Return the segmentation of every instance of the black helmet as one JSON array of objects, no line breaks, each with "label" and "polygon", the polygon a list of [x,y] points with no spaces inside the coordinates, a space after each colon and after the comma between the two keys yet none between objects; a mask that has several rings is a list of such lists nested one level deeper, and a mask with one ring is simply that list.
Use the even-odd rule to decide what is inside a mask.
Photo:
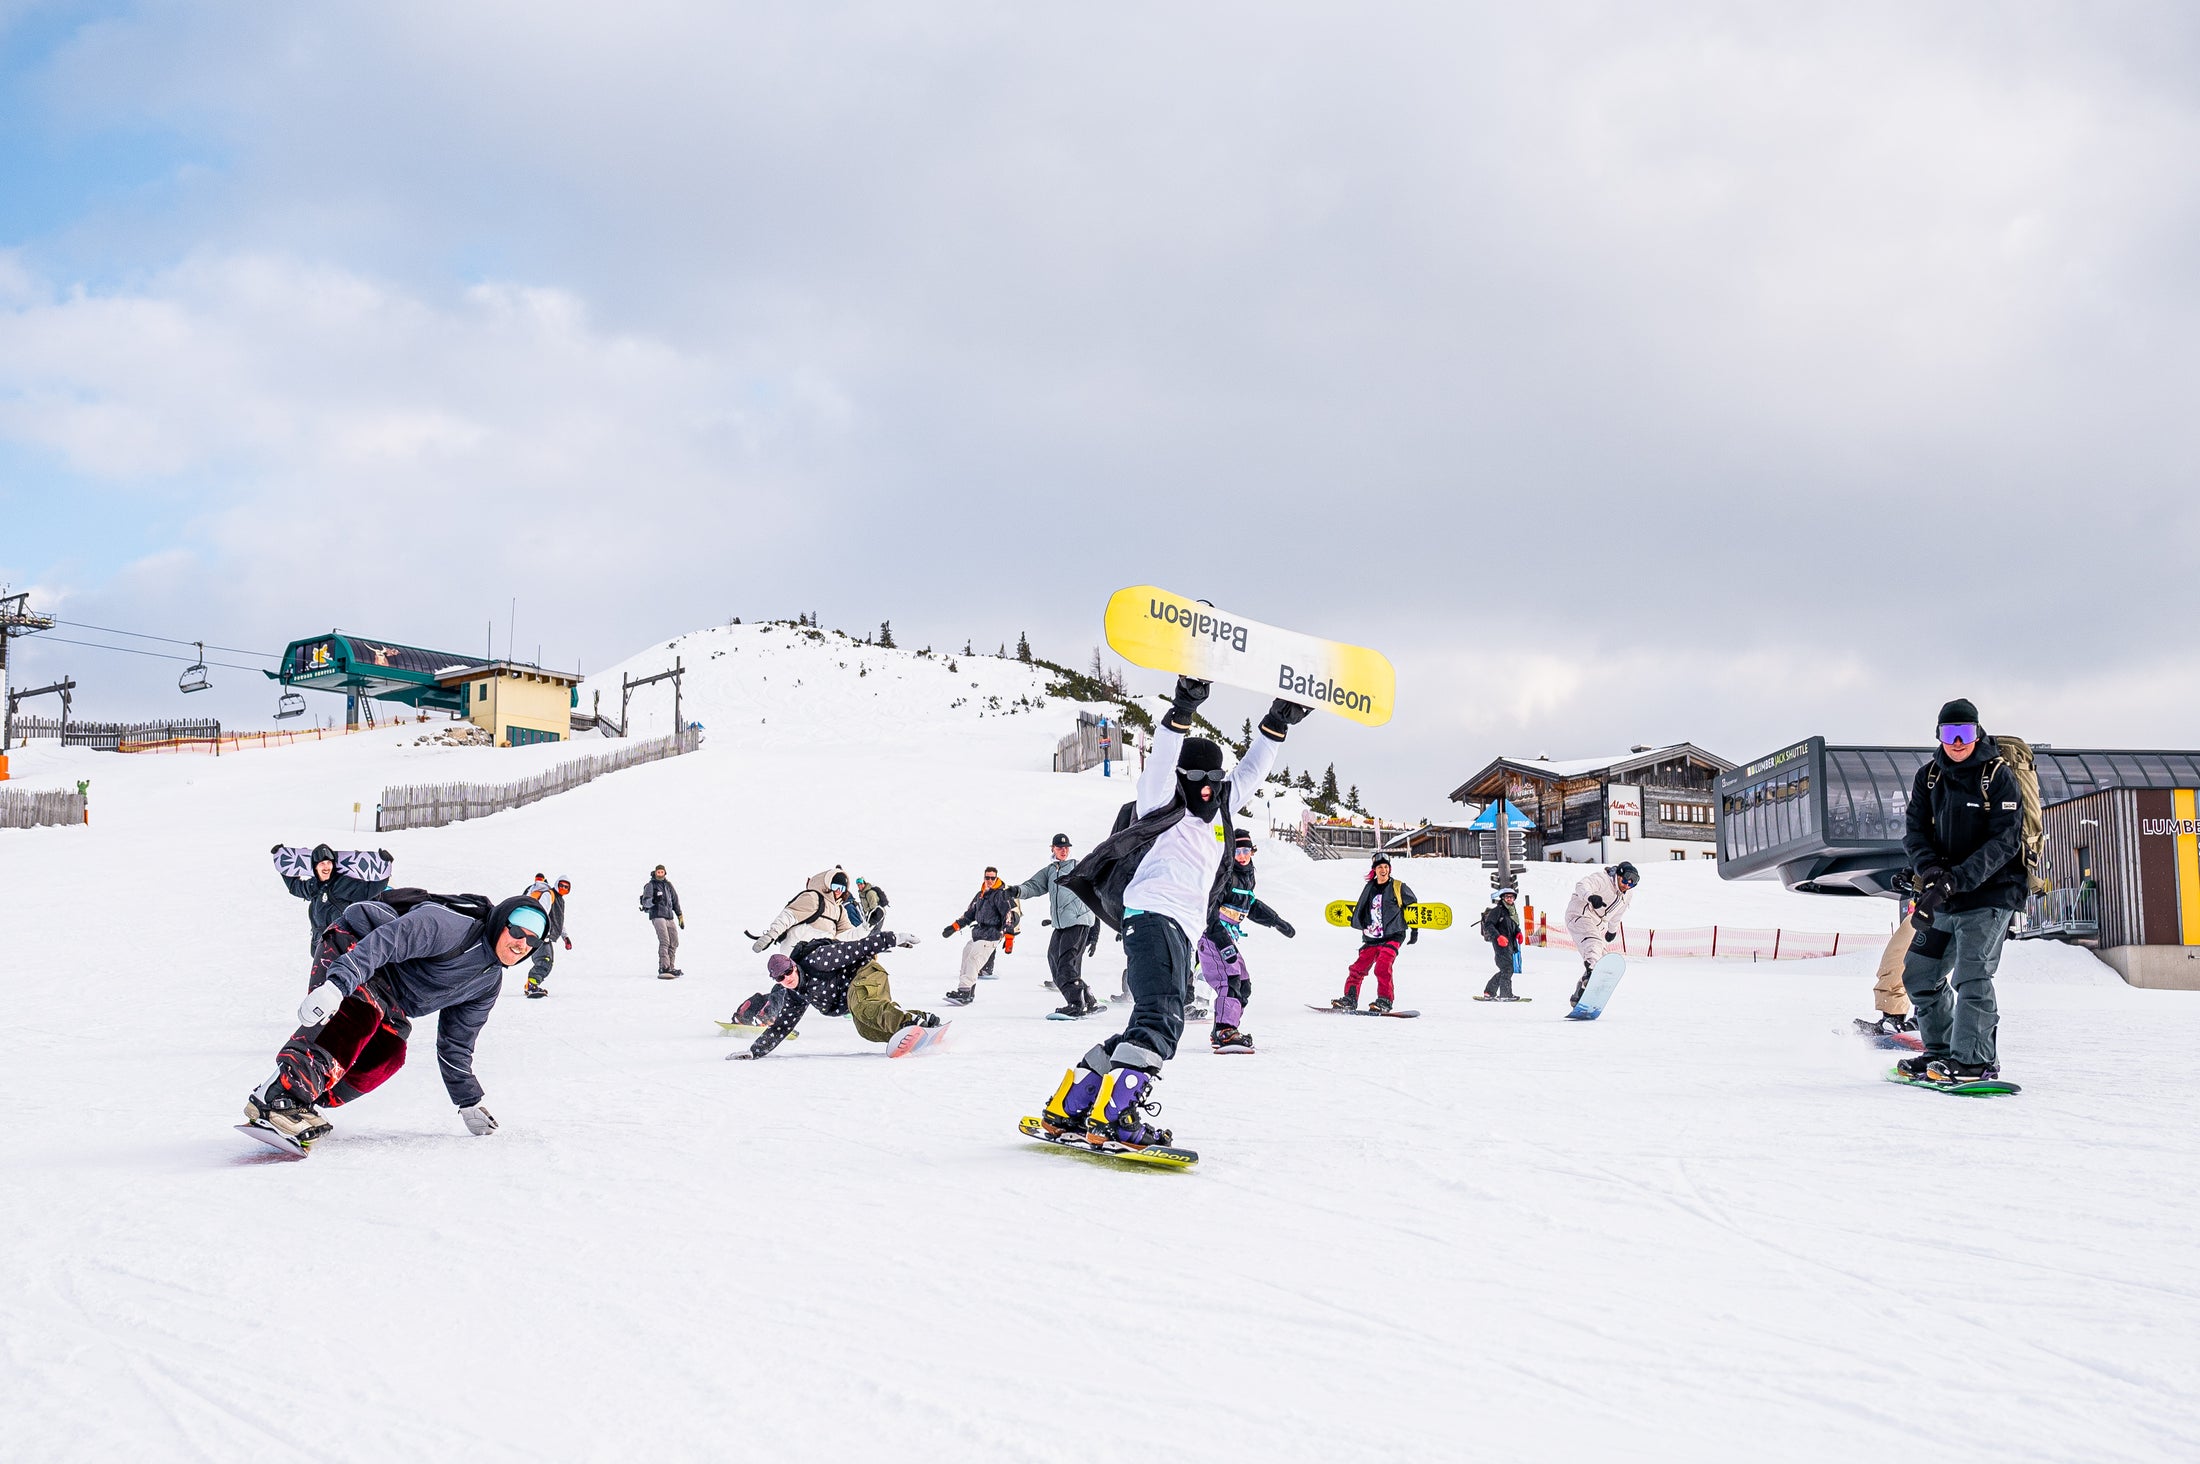
[{"label": "black helmet", "polygon": [[1615,878],[1623,887],[1634,888],[1639,882],[1639,872],[1631,862],[1623,861],[1617,865],[1611,871]]}]

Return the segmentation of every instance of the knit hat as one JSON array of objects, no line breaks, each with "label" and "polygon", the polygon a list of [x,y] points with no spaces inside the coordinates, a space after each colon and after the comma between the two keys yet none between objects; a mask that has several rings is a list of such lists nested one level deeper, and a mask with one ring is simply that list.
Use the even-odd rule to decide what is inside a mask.
[{"label": "knit hat", "polygon": [[1943,705],[1938,714],[1936,725],[1971,723],[1976,724],[1980,720],[1975,705],[1968,699],[1958,698]]},{"label": "knit hat", "polygon": [[1233,843],[1234,847],[1250,849],[1254,848],[1254,842],[1249,831],[1243,830],[1237,830],[1234,836]]},{"label": "knit hat", "polygon": [[780,980],[795,971],[795,963],[787,954],[774,952],[767,960],[767,972],[773,980]]},{"label": "knit hat", "polygon": [[830,879],[829,884],[845,891],[848,887],[848,878],[845,873],[836,871]]}]

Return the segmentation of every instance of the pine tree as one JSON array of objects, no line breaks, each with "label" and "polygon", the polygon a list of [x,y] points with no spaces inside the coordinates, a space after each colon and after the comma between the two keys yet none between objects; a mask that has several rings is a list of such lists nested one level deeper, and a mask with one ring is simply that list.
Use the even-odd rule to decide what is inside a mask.
[{"label": "pine tree", "polygon": [[1334,806],[1341,797],[1333,762],[1326,769],[1321,781],[1319,795],[1322,801]]},{"label": "pine tree", "polygon": [[1294,785],[1298,790],[1311,795],[1316,792],[1316,785],[1310,773],[1305,770],[1301,770]]},{"label": "pine tree", "polygon": [[997,658],[1006,659],[1008,654],[1007,648],[1004,640],[997,649]]},{"label": "pine tree", "polygon": [[1017,660],[1029,665],[1033,659],[1033,655],[1027,634],[1020,632],[1018,645],[1016,650]]},{"label": "pine tree", "polygon": [[971,655],[975,654],[972,641],[966,637],[966,643],[963,655]]},{"label": "pine tree", "polygon": [[1361,806],[1360,793],[1356,785],[1352,785],[1346,796],[1345,806],[1353,812],[1365,814],[1366,810]]},{"label": "pine tree", "polygon": [[1250,720],[1246,717],[1241,728],[1241,734],[1236,746],[1236,750],[1239,756],[1244,756],[1250,747],[1253,735],[1253,729]]}]

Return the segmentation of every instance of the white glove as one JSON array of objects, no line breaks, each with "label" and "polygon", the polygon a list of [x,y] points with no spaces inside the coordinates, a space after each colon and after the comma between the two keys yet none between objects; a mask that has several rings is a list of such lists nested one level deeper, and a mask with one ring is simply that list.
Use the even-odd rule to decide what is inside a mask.
[{"label": "white glove", "polygon": [[323,982],[308,993],[298,1008],[298,1023],[304,1027],[318,1027],[337,1011],[344,999],[344,993],[331,982]]},{"label": "white glove", "polygon": [[752,952],[762,953],[773,943],[771,937],[758,937],[752,945]]},{"label": "white glove", "polygon": [[473,1105],[460,1107],[457,1112],[472,1135],[486,1136],[496,1131],[498,1125],[492,1114],[479,1102]]},{"label": "white glove", "polygon": [[901,933],[896,936],[895,943],[896,947],[902,949],[914,948],[919,942],[919,937],[912,933]]}]

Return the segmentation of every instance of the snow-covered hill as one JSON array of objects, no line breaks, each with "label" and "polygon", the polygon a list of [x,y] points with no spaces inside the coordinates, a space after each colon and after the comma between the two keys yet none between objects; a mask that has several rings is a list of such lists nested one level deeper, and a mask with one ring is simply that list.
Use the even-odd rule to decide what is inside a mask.
[{"label": "snow-covered hill", "polygon": [[[1464,928],[1422,939],[1400,962],[1405,1023],[1319,1015],[1355,945],[1319,915],[1363,873],[1268,844],[1261,886],[1300,934],[1253,936],[1255,1059],[1216,1059],[1197,1025],[1162,1087],[1166,1122],[1206,1158],[1190,1175],[1122,1172],[1028,1143],[1013,1128],[1106,1025],[1051,1023],[1037,928],[936,1056],[892,1064],[829,1018],[763,1064],[731,1064],[712,1024],[761,979],[743,935],[828,861],[879,880],[922,945],[889,961],[902,1000],[935,1006],[957,957],[940,935],[991,862],[1021,879],[1060,830],[1088,849],[1130,789],[1122,779],[1047,771],[1075,708],[1043,697],[1044,672],[992,658],[915,657],[777,626],[704,630],[635,655],[624,670],[690,666],[682,712],[708,729],[703,750],[469,826],[355,837],[350,810],[390,781],[509,778],[587,749],[420,748],[411,728],[226,758],[119,758],[35,744],[14,761],[27,786],[93,779],[93,826],[0,834],[0,1437],[22,1459],[1061,1459],[1847,1459],[1950,1447],[2010,1460],[2191,1458],[2200,1268],[2186,1243],[2200,1157],[2191,1123],[2200,997],[2126,989],[2085,953],[2017,946],[2003,969],[2003,1054],[2021,1098],[1964,1103],[1877,1082],[1881,1058],[1834,1031],[1868,1009],[1871,953],[1793,964],[1639,961],[1603,1022],[1561,1022],[1570,953],[1531,951],[1521,1007],[1473,1004],[1488,958]],[[501,1003],[477,1059],[501,1132],[469,1138],[442,1095],[424,1022],[407,1071],[354,1107],[306,1163],[279,1161],[229,1131],[245,1089],[267,1072],[303,988],[304,916],[268,867],[271,842],[389,846],[402,882],[505,893],[537,871],[573,878],[572,936],[546,1001]],[[1884,931],[1889,912],[1677,867],[1646,870],[1641,920]],[[635,893],[661,860],[689,910],[684,981],[658,982]],[[1478,908],[1487,874],[1447,860],[1404,869],[1425,897]],[[662,685],[636,696],[636,735],[670,723]],[[1537,867],[1527,888],[1555,911],[1570,873]],[[1221,689],[1219,719],[1259,714],[1257,698]],[[1106,940],[1093,964],[1111,986],[1121,959]]]}]

